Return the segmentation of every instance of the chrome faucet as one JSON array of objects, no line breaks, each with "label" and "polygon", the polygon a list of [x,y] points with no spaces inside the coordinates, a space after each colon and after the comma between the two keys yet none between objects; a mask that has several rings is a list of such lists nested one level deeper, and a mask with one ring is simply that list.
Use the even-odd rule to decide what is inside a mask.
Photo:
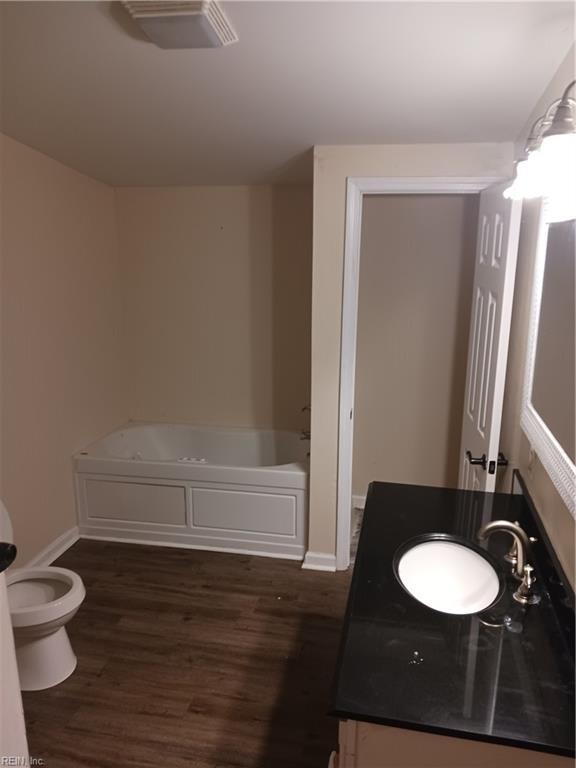
[{"label": "chrome faucet", "polygon": [[504,558],[513,565],[513,575],[522,582],[513,595],[513,599],[523,604],[534,604],[540,602],[540,597],[532,592],[535,579],[533,572],[533,568],[527,561],[531,541],[536,539],[530,539],[518,523],[505,520],[499,520],[488,523],[478,531],[477,537],[480,542],[484,541],[494,532],[503,531],[508,533],[513,537],[514,543],[512,548]]},{"label": "chrome faucet", "polygon": [[485,541],[492,533],[502,531],[508,532],[514,538],[514,545],[513,550],[516,556],[512,559],[509,552],[506,558],[513,563],[513,571],[515,576],[519,579],[523,579],[527,555],[530,545],[529,538],[523,529],[516,523],[506,520],[498,520],[489,523],[481,528],[478,532],[477,537],[480,542]]}]

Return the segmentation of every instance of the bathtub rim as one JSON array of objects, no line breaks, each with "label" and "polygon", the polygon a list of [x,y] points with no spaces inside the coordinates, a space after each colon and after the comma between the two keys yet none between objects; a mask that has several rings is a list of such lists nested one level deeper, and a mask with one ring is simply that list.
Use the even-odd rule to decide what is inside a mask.
[{"label": "bathtub rim", "polygon": [[204,464],[191,464],[173,461],[148,461],[144,460],[82,456],[74,455],[73,465],[75,473],[132,477],[151,480],[170,480],[220,483],[224,485],[235,484],[248,486],[265,484],[271,487],[277,487],[308,490],[309,471],[306,465],[298,463],[261,467],[252,467]]},{"label": "bathtub rim", "polygon": [[245,470],[296,472],[303,472],[309,474],[309,457],[303,460],[271,465],[253,465],[198,463],[181,462],[176,459],[134,459],[110,456],[98,456],[90,455],[90,449],[103,442],[117,433],[133,428],[150,426],[183,427],[200,430],[225,433],[260,433],[298,435],[296,430],[267,429],[243,427],[230,427],[202,424],[193,424],[185,422],[165,422],[129,420],[128,422],[112,430],[88,444],[87,446],[75,452],[72,456],[75,471],[93,471],[91,470],[78,470],[77,462],[93,461],[125,463],[131,466],[139,464],[163,466],[174,465],[185,467],[189,469],[195,468],[202,469],[214,468],[230,470],[238,469]]}]

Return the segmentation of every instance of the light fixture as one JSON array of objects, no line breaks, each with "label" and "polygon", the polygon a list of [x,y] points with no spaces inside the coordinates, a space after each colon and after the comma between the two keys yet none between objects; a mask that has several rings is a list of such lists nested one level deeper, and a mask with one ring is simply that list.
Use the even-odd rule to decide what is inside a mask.
[{"label": "light fixture", "polygon": [[576,101],[567,94],[576,85],[576,81],[572,81],[565,90],[561,98],[551,104],[547,111],[533,125],[526,143],[524,155],[516,164],[516,173],[513,182],[504,192],[504,196],[511,199],[525,199],[541,197],[546,199],[551,219],[562,220],[576,216]]},{"label": "light fixture", "polygon": [[541,196],[543,173],[541,157],[538,151],[534,151],[527,155],[516,163],[515,178],[513,182],[504,192],[504,197],[512,199],[529,199]]}]

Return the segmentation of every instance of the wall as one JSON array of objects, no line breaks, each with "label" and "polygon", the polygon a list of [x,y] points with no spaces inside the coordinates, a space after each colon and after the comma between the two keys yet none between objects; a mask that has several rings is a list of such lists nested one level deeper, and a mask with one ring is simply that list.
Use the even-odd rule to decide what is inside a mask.
[{"label": "wall", "polygon": [[311,192],[310,187],[253,187],[133,188],[116,190],[126,313],[126,347],[130,373],[129,386],[132,418],[236,426],[301,429],[307,422],[300,409],[309,402],[310,370]]},{"label": "wall", "polygon": [[462,411],[463,407],[478,208],[478,195],[384,195],[366,197],[363,207],[357,343],[353,478],[353,494],[365,495],[369,483],[376,479],[398,482],[449,487],[457,487]]},{"label": "wall", "polygon": [[[573,585],[576,581],[575,570],[575,522],[552,482],[531,448],[520,427],[520,419],[533,273],[536,253],[536,243],[539,224],[539,202],[534,200],[524,201],[522,216],[509,352],[501,436],[502,449],[509,459],[510,465],[501,478],[500,489],[508,491],[511,486],[511,473],[514,468],[518,468],[524,478],[560,560]],[[550,103],[560,96],[564,88],[575,76],[574,49],[573,47],[544,94],[535,107],[519,137],[517,145],[517,153],[521,152],[524,141],[534,120],[543,113]]]},{"label": "wall", "polygon": [[150,189],[112,189],[6,137],[2,154],[2,276],[1,493],[13,520],[22,565],[76,523],[71,463],[73,453],[130,418],[300,429],[308,424],[300,409],[310,401],[311,188],[307,187],[257,187]]},{"label": "wall", "polygon": [[465,144],[447,145],[330,146],[315,147],[314,189],[312,335],[312,436],[309,550],[327,555],[328,562],[335,552],[336,540],[336,513],[339,377],[343,259],[344,249],[346,179],[350,176],[381,176],[390,177],[413,176],[433,177],[438,176],[503,177],[510,175],[512,166],[512,144]]},{"label": "wall", "polygon": [[76,522],[71,467],[71,454],[124,421],[127,415],[120,332],[122,323],[118,255],[115,227],[114,191],[5,136],[2,142],[1,308],[2,312],[1,409],[2,439],[1,494],[11,515],[19,554],[17,562],[23,564]]}]

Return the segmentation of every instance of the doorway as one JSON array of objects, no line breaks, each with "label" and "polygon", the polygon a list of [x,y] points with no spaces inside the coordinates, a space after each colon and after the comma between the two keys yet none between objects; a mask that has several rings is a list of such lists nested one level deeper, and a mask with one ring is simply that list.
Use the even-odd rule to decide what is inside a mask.
[{"label": "doorway", "polygon": [[479,200],[477,195],[390,195],[370,195],[364,201],[362,221],[356,356],[353,454],[353,503],[363,498],[371,480],[449,487],[456,487],[458,482],[459,450],[464,393]]},{"label": "doorway", "polygon": [[[358,350],[357,339],[359,324],[360,257],[362,248],[362,229],[364,196],[389,196],[400,204],[400,197],[407,195],[412,196],[416,202],[424,203],[424,199],[416,201],[416,197],[441,195],[456,196],[462,210],[474,209],[474,202],[463,204],[461,195],[477,197],[482,190],[500,180],[492,178],[460,178],[400,179],[352,178],[348,179],[343,302],[339,429],[337,552],[337,568],[347,568],[350,561],[351,520],[353,488],[353,462],[354,451],[356,362]],[[411,461],[413,475],[394,476],[399,466],[406,467],[405,456],[399,455],[395,470],[378,479],[414,483],[414,473],[425,458],[429,446],[425,444],[418,447],[418,451]],[[387,450],[389,459],[394,453],[394,436],[389,435]],[[409,284],[410,276],[405,273],[406,264],[397,265],[404,274],[402,279],[405,285]],[[402,358],[401,344],[392,338],[392,346]],[[386,392],[390,409],[395,407],[393,394]],[[420,327],[411,328],[416,339],[422,336]],[[414,385],[426,391],[426,381],[417,381]],[[377,352],[377,334],[372,334],[371,343]],[[392,388],[397,394],[400,379],[398,377]],[[466,327],[469,321],[468,306],[464,311]],[[437,486],[445,481],[437,471]],[[426,401],[420,395],[419,408],[425,407]],[[355,493],[355,502],[362,501],[362,494]],[[452,316],[451,323],[457,322],[461,311],[456,311],[456,321]],[[423,414],[410,414],[416,422]],[[406,335],[401,328],[395,328],[395,333]],[[422,280],[414,270],[414,282]],[[441,284],[441,275],[437,275],[436,285]],[[364,483],[363,479],[357,479],[356,485]],[[429,441],[434,443],[433,429]],[[384,367],[379,357],[378,368]],[[412,317],[419,314],[414,308]],[[370,419],[364,414],[364,422]],[[465,376],[465,359],[464,370],[460,375]],[[406,393],[399,392],[404,399]],[[473,271],[473,257],[470,267]],[[449,424],[448,435],[452,431]],[[446,463],[445,457],[439,461]],[[386,231],[381,234],[386,238]],[[456,431],[460,428],[459,420]]]}]

